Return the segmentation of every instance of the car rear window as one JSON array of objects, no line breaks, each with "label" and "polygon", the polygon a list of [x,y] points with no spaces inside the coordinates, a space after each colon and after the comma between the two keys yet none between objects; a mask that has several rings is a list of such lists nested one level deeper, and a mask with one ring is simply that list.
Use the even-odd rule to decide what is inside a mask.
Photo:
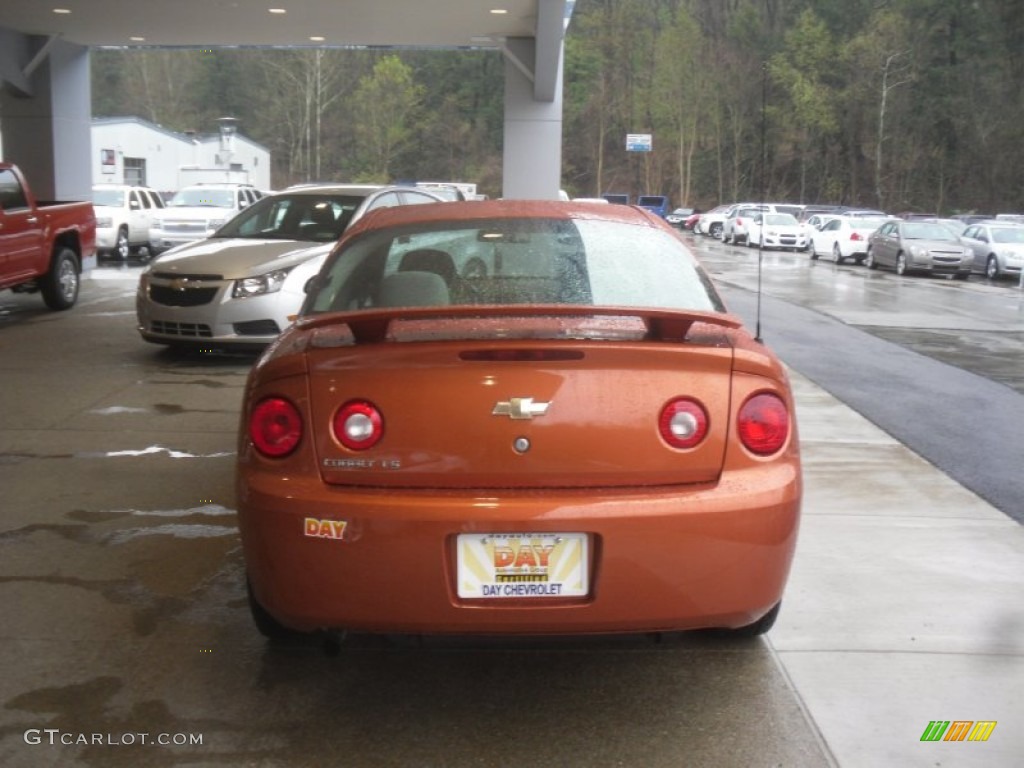
[{"label": "car rear window", "polygon": [[371,232],[349,243],[328,262],[308,295],[304,313],[402,307],[479,304],[493,305],[561,304],[710,311],[725,311],[703,270],[676,235],[657,228],[590,219],[573,220],[532,218],[461,221]]}]

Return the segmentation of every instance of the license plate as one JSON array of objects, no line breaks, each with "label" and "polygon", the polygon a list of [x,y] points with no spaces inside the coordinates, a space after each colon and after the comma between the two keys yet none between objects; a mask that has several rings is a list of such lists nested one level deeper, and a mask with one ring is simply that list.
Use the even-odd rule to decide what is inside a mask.
[{"label": "license plate", "polygon": [[511,598],[537,599],[586,596],[589,589],[588,535],[581,533],[555,533],[477,534],[459,534],[457,544],[458,595],[462,598],[504,599]]}]

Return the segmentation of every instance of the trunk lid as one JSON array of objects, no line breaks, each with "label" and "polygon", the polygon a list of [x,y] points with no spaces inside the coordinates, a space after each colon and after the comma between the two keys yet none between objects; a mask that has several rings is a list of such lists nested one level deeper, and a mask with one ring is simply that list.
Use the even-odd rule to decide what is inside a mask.
[{"label": "trunk lid", "polygon": [[[615,341],[528,339],[495,341],[482,339],[358,344],[307,348],[312,436],[323,480],[331,484],[432,489],[573,488],[618,487],[714,482],[721,472],[730,419],[730,380],[734,350],[726,344],[667,343],[660,340]],[[685,451],[670,448],[660,437],[657,420],[665,403],[679,396],[693,397],[705,407],[709,422],[709,433],[699,446]],[[331,425],[338,408],[353,398],[370,400],[383,415],[384,437],[365,452],[346,449],[334,438]]]}]

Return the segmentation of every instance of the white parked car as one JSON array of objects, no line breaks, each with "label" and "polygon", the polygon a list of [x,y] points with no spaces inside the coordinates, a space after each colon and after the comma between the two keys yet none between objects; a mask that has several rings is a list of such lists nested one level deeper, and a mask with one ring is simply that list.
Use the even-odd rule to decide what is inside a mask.
[{"label": "white parked car", "polygon": [[756,215],[748,226],[747,242],[748,246],[753,247],[801,250],[805,249],[807,244],[807,236],[803,228],[794,216],[788,213],[766,213]]},{"label": "white parked car", "polygon": [[298,312],[304,299],[306,282],[315,275],[344,230],[372,209],[408,204],[444,202],[437,194],[413,188],[372,185],[307,185],[268,195],[244,210],[209,238],[177,247],[156,258],[141,275],[136,297],[137,327],[144,341],[174,346],[259,347],[272,342]]},{"label": "white parked car", "polygon": [[822,256],[830,256],[838,265],[850,258],[858,264],[863,263],[867,255],[868,239],[873,232],[885,223],[886,217],[835,216],[824,222],[820,229],[811,228],[808,230],[809,238],[808,249],[811,259],[815,260]]},{"label": "white parked car", "polygon": [[755,214],[768,210],[760,206],[736,206],[730,210],[723,223],[722,240],[726,243],[739,244],[746,241],[749,225]]},{"label": "white parked car", "polygon": [[961,241],[973,251],[972,271],[984,273],[989,279],[995,279],[1003,275],[1020,275],[1024,264],[1024,227],[1007,220],[978,223],[968,227],[960,236]]},{"label": "white parked car", "polygon": [[236,214],[262,198],[262,193],[251,185],[236,183],[205,183],[184,187],[175,194],[160,213],[154,217],[149,239],[153,248],[157,253],[175,246],[208,238]]},{"label": "white parked car", "polygon": [[121,260],[126,260],[130,254],[150,245],[149,234],[153,219],[164,207],[164,202],[159,193],[147,187],[115,184],[97,184],[91,189],[96,219],[97,252],[110,254]]},{"label": "white parked car", "polygon": [[725,219],[730,211],[737,205],[732,204],[730,205],[720,205],[702,214],[694,226],[693,231],[698,234],[708,235],[717,238],[721,238]]}]

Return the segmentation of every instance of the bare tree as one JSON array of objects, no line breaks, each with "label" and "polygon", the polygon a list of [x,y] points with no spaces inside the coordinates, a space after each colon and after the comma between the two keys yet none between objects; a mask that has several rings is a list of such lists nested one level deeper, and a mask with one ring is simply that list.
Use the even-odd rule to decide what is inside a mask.
[{"label": "bare tree", "polygon": [[[905,62],[896,63],[900,59],[909,54],[908,50],[888,55],[882,68],[882,75],[875,160],[875,190],[877,205],[884,210],[885,199],[882,187],[883,171],[883,148],[886,137],[885,130],[885,121],[889,94],[893,89],[908,84],[912,78],[907,75],[909,64]],[[889,79],[895,77],[895,82]]]}]

